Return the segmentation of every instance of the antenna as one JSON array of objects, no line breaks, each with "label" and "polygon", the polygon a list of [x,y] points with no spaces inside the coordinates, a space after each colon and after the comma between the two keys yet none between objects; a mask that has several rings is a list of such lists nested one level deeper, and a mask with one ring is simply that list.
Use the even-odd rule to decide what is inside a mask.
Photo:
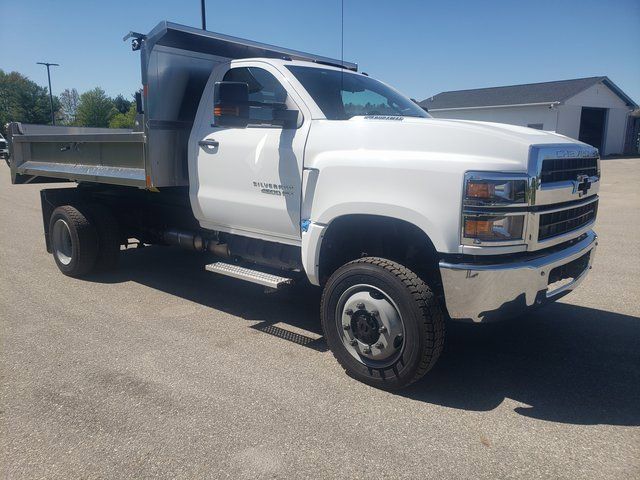
[{"label": "antenna", "polygon": [[344,0],[341,0],[341,63],[344,64]]},{"label": "antenna", "polygon": [[342,93],[344,89],[344,31],[344,0],[341,0],[341,86],[340,97],[342,103]]}]

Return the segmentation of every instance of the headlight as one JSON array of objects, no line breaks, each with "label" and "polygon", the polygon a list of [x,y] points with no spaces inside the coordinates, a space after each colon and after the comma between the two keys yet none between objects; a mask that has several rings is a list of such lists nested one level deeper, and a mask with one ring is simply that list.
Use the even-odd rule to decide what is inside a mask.
[{"label": "headlight", "polygon": [[521,240],[523,238],[523,234],[525,215],[494,215],[490,216],[484,215],[480,216],[476,215],[463,215],[464,224],[463,233],[464,238],[484,242],[493,242]]},{"label": "headlight", "polygon": [[[476,173],[467,173],[465,177],[464,194],[464,205],[469,206],[503,205],[506,204],[523,204],[527,202],[526,194],[527,186],[527,180],[520,175],[518,179],[506,174],[502,174],[494,176],[490,174]],[[487,176],[492,178],[481,178]]]},{"label": "headlight", "polygon": [[489,243],[495,245],[518,245],[523,242],[526,233],[527,213],[525,208],[529,201],[528,190],[529,176],[525,173],[477,172],[466,172],[464,179],[462,225],[462,234],[461,243],[465,245],[480,245]]}]

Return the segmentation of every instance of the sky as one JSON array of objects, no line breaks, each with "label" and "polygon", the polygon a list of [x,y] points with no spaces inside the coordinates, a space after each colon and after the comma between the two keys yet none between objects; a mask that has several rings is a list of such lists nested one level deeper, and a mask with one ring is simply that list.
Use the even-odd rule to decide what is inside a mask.
[{"label": "sky", "polygon": [[[420,100],[445,91],[606,75],[633,99],[640,104],[640,0],[431,1],[403,0],[344,0],[344,59],[358,63],[361,70],[392,85],[408,96]],[[0,69],[20,72],[39,84],[46,86],[46,69],[35,62],[44,61],[59,63],[61,67],[52,67],[52,90],[56,95],[66,88],[76,88],[80,93],[99,85],[110,95],[130,95],[140,87],[139,55],[121,38],[130,30],[146,33],[162,20],[200,27],[200,0],[114,0],[106,1],[84,0],[0,0]],[[207,0],[207,26],[209,30],[336,58],[340,58],[341,32],[341,0],[235,0],[229,1]]]}]

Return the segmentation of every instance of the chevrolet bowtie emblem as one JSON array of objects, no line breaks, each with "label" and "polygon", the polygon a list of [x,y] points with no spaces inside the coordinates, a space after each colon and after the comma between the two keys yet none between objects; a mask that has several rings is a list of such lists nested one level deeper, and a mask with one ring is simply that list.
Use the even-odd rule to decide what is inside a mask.
[{"label": "chevrolet bowtie emblem", "polygon": [[578,175],[574,183],[573,193],[579,192],[579,196],[583,196],[586,195],[591,186],[591,181],[588,175]]}]

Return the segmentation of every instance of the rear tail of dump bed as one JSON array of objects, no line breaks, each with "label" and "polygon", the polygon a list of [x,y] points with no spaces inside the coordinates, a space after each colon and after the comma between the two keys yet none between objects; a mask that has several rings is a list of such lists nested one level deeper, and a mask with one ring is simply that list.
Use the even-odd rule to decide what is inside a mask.
[{"label": "rear tail of dump bed", "polygon": [[9,133],[13,151],[11,163],[13,183],[37,183],[60,179],[106,183],[152,189],[156,187],[187,186],[189,182],[187,155],[188,140],[204,88],[215,65],[232,59],[260,57],[273,58],[288,58],[341,66],[356,71],[358,65],[350,63],[197,29],[162,21],[147,35],[130,32],[124,39],[132,39],[132,48],[141,52],[142,114],[138,116],[139,126],[134,130],[94,129],[11,124]]}]

